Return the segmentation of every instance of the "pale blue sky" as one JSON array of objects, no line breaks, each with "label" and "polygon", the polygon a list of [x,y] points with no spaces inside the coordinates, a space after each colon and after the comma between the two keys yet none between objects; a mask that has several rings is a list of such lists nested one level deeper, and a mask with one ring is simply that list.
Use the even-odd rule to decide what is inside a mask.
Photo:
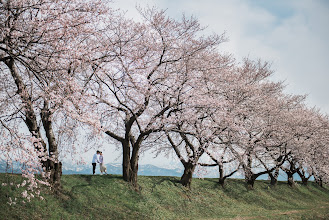
[{"label": "pale blue sky", "polygon": [[[161,9],[166,9],[169,16],[179,18],[182,13],[196,16],[204,26],[208,26],[208,33],[215,32],[220,34],[225,31],[230,40],[218,49],[232,53],[239,59],[248,56],[252,58],[260,58],[273,63],[272,67],[276,71],[274,80],[284,80],[288,84],[286,92],[296,94],[309,94],[307,103],[311,106],[317,105],[324,112],[329,113],[329,36],[329,1],[324,0],[212,0],[115,0],[112,6],[127,10],[127,15],[138,21],[139,16],[135,8],[137,4],[141,6],[155,6]],[[152,155],[145,154],[141,159],[141,164],[150,163],[161,166],[167,166],[173,162],[164,158],[152,159]],[[111,163],[121,153],[105,149],[105,155]],[[116,162],[121,163],[121,157]]]}]

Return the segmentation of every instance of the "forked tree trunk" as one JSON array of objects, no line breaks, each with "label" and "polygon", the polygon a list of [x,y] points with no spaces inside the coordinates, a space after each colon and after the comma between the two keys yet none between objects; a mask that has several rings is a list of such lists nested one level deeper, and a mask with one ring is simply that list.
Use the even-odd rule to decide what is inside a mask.
[{"label": "forked tree trunk", "polygon": [[[129,132],[126,131],[126,133],[124,137],[121,137],[110,131],[109,131],[104,132],[108,135],[121,143],[122,149],[123,158],[122,163],[122,170],[123,180],[124,180],[128,182],[130,181],[131,172],[131,168],[130,153],[131,152],[130,147],[129,136]],[[126,125],[126,130],[130,131],[129,130],[131,126]]]},{"label": "forked tree trunk", "polygon": [[311,176],[310,174],[307,178],[306,175],[307,173],[303,170],[297,170],[297,172],[300,177],[302,181],[302,185],[308,186],[306,185],[308,185],[308,181]]},{"label": "forked tree trunk", "polygon": [[246,170],[245,171],[245,179],[247,187],[247,189],[252,189],[254,188],[254,184],[257,178],[262,175],[267,174],[268,174],[272,171],[270,170],[266,170],[258,173],[254,173],[250,170],[252,169],[250,168]]},{"label": "forked tree trunk", "polygon": [[49,180],[48,180],[51,185],[52,188],[53,186],[53,189],[57,190],[59,189],[61,185],[62,167],[62,163],[60,162],[54,162],[53,160],[49,159],[48,159],[44,162],[43,163],[43,167],[45,167],[47,172],[49,173]]},{"label": "forked tree trunk", "polygon": [[[121,142],[123,152],[122,169],[123,180],[124,180],[132,184],[133,187],[137,190],[138,190],[137,178],[138,170],[139,150],[143,139],[145,135],[150,134],[148,133],[144,133],[140,135],[136,142],[134,141],[132,136],[130,136],[129,132],[126,132],[126,134],[124,138],[118,136],[110,131],[106,131],[105,133],[120,142]],[[126,125],[126,130],[129,131],[131,127],[132,126]],[[132,148],[132,153],[131,150],[131,146]]]},{"label": "forked tree trunk", "polygon": [[186,187],[189,187],[190,188],[192,180],[193,173],[195,169],[196,165],[192,162],[188,162],[184,164],[184,172],[181,178],[181,184]]},{"label": "forked tree trunk", "polygon": [[62,164],[58,159],[58,147],[54,133],[52,127],[52,116],[51,112],[48,108],[48,103],[46,100],[44,103],[44,107],[41,112],[41,117],[43,125],[48,141],[49,151],[49,157],[51,158],[46,161],[46,169],[50,174],[49,179],[50,177],[49,181],[53,188],[57,189],[60,188],[61,184],[62,168]]},{"label": "forked tree trunk", "polygon": [[280,169],[278,168],[276,168],[274,174],[270,172],[268,175],[269,175],[270,179],[270,184],[273,188],[274,187],[277,185],[279,172]]}]

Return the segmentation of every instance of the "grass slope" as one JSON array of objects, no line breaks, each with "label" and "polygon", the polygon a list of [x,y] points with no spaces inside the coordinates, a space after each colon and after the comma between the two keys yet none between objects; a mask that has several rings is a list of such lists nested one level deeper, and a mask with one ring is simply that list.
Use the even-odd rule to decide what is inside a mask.
[{"label": "grass slope", "polygon": [[[224,189],[217,184],[215,179],[193,179],[191,191],[178,183],[179,177],[153,177],[139,176],[139,183],[142,190],[138,193],[132,190],[129,185],[118,176],[64,175],[62,179],[63,183],[63,192],[61,196],[45,195],[45,200],[33,199],[31,203],[21,203],[11,206],[7,205],[8,196],[15,196],[8,186],[0,186],[0,219],[224,219],[234,218],[239,219],[329,219],[329,189],[319,187],[312,183],[308,186],[298,186],[290,189],[284,182],[279,182],[277,187],[273,189],[268,187],[268,181],[256,181],[255,190],[247,191],[244,186],[243,180],[229,179]],[[10,176],[6,174],[0,174],[0,182],[7,181],[19,181],[19,176]]]}]

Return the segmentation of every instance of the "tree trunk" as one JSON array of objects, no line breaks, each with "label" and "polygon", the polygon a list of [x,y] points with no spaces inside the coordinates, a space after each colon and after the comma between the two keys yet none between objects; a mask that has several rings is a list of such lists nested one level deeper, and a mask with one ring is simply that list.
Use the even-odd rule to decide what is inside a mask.
[{"label": "tree trunk", "polygon": [[51,159],[47,159],[44,163],[43,161],[43,167],[45,167],[47,172],[49,172],[49,182],[53,188],[53,189],[57,190],[59,189],[61,185],[62,167],[62,163],[60,162],[55,162]]},{"label": "tree trunk", "polygon": [[295,173],[291,172],[287,172],[288,180],[287,181],[288,185],[292,187],[295,186],[295,181],[294,183],[293,174]]},{"label": "tree trunk", "polygon": [[247,154],[247,164],[244,164],[243,167],[245,173],[245,177],[246,187],[248,190],[253,189],[255,180],[254,175],[251,169],[252,163],[251,149],[248,149]]},{"label": "tree trunk", "polygon": [[137,178],[138,174],[138,170],[139,152],[140,146],[142,142],[143,138],[142,134],[137,140],[138,141],[134,142],[132,152],[130,164],[131,166],[130,176],[130,180],[129,180],[132,185],[135,189],[137,191],[139,191],[138,186]]},{"label": "tree trunk", "polygon": [[269,172],[270,181],[270,185],[274,187],[277,185],[279,173],[280,168],[277,167],[275,170],[274,174],[270,173]]},{"label": "tree trunk", "polygon": [[255,178],[253,173],[251,169],[252,161],[251,155],[250,152],[247,155],[248,160],[247,164],[244,164],[243,167],[245,175],[245,179],[246,187],[248,190],[252,190],[254,186]]},{"label": "tree trunk", "polygon": [[224,186],[225,180],[224,176],[224,172],[223,167],[222,165],[218,165],[219,169],[219,183],[223,188]]},{"label": "tree trunk", "polygon": [[181,178],[181,184],[186,187],[189,187],[190,188],[192,180],[193,173],[195,169],[196,165],[192,162],[188,162],[184,164],[184,173]]},{"label": "tree trunk", "polygon": [[303,177],[301,178],[302,180],[302,185],[303,185],[307,186],[308,184],[308,178]]},{"label": "tree trunk", "polygon": [[256,179],[254,175],[252,174],[248,175],[246,175],[245,180],[246,184],[246,188],[249,190],[252,190],[254,188],[254,184]]},{"label": "tree trunk", "polygon": [[[144,140],[144,137],[150,133],[150,131],[143,133],[141,133],[136,141],[135,141],[134,137],[130,135],[131,123],[127,123],[126,126],[126,131],[125,136],[124,138],[119,136],[118,136],[110,131],[105,131],[106,134],[120,142],[121,142],[122,146],[123,154],[122,171],[123,179],[128,182],[132,184],[135,189],[138,190],[137,178],[138,170],[139,151],[143,140]],[[131,146],[132,148],[132,153],[131,150]]]},{"label": "tree trunk", "polygon": [[300,177],[302,181],[302,185],[308,186],[306,185],[308,185],[308,181],[310,177],[310,174],[309,177],[306,177],[306,173],[307,174],[304,170],[297,170],[297,172]]},{"label": "tree trunk", "polygon": [[48,108],[48,103],[46,100],[44,103],[44,107],[41,112],[41,117],[46,136],[48,140],[49,150],[49,158],[47,161],[47,165],[46,170],[50,173],[50,177],[49,181],[52,186],[53,187],[58,189],[59,188],[61,184],[62,166],[61,162],[58,161],[58,147],[54,133],[52,127],[52,115],[49,109]]},{"label": "tree trunk", "polygon": [[138,190],[138,178],[137,180],[138,172],[138,161],[133,161],[132,160],[131,165],[130,179],[129,181],[135,189],[137,192]]},{"label": "tree trunk", "polygon": [[124,180],[129,182],[130,180],[131,167],[130,162],[130,148],[129,141],[126,141],[126,140],[122,143],[123,151],[123,161],[122,166],[123,178]]},{"label": "tree trunk", "polygon": [[319,176],[315,176],[315,182],[321,187],[323,187],[323,182],[321,177]]},{"label": "tree trunk", "polygon": [[123,156],[122,165],[122,170],[123,180],[125,181],[130,182],[131,176],[131,163],[130,154],[131,150],[130,147],[131,147],[129,139],[130,139],[129,134],[130,128],[131,130],[131,125],[127,124],[126,124],[126,132],[124,137],[121,137],[110,131],[106,131],[105,133],[116,140],[120,142],[122,146],[122,152]]},{"label": "tree trunk", "polygon": [[139,191],[137,179],[138,173],[139,152],[143,140],[145,136],[149,134],[149,130],[148,132],[141,133],[138,137],[136,141],[132,135],[130,138],[130,142],[132,145],[132,152],[130,162],[131,168],[130,173],[130,177],[129,181],[135,189],[137,191]]},{"label": "tree trunk", "polygon": [[270,185],[274,187],[277,185],[277,179],[273,174],[269,173],[270,181]]}]

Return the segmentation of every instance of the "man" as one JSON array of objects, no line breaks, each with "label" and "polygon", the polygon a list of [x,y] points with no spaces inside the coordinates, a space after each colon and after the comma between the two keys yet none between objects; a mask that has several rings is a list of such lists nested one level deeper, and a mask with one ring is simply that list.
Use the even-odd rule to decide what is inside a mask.
[{"label": "man", "polygon": [[99,158],[100,150],[99,152],[97,149],[96,154],[95,153],[92,160],[93,172],[93,176],[95,173],[96,167],[96,163],[99,163]]}]

